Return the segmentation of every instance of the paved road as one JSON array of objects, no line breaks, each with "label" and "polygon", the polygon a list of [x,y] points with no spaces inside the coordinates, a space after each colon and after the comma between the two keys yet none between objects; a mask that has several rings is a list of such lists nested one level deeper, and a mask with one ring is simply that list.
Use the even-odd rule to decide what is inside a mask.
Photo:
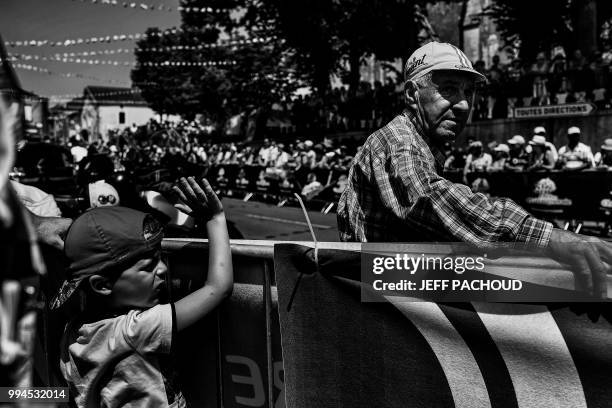
[{"label": "paved road", "polygon": [[[311,240],[309,229],[301,209],[292,207],[282,207],[256,202],[244,202],[240,200],[228,198],[222,199],[228,220],[234,223],[237,229],[243,234],[245,239],[259,239],[283,241],[302,241]],[[324,242],[339,242],[336,218],[336,213],[324,214],[317,212],[309,212],[314,232],[318,240]]]}]

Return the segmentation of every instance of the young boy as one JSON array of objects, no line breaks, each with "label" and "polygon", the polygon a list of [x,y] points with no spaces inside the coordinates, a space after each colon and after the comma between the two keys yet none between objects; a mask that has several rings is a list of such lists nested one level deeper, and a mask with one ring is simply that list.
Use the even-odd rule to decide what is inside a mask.
[{"label": "young boy", "polygon": [[90,210],[75,220],[66,237],[65,252],[69,260],[68,277],[51,303],[51,308],[59,308],[77,289],[81,293],[82,313],[67,325],[61,343],[61,371],[70,387],[70,393],[78,407],[102,406],[111,407],[185,407],[186,402],[175,383],[169,357],[175,333],[193,324],[215,308],[231,292],[233,285],[232,261],[225,217],[221,203],[206,180],[200,185],[192,178],[182,178],[175,190],[184,204],[177,204],[178,208],[205,222],[208,232],[210,250],[207,280],[203,287],[175,303],[159,304],[167,267],[161,259],[162,228],[154,218],[142,212],[120,207],[103,207]]}]

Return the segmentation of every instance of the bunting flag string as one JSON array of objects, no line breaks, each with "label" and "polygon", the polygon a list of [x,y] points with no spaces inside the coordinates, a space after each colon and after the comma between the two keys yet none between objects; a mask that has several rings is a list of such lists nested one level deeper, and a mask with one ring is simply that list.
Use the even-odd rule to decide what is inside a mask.
[{"label": "bunting flag string", "polygon": [[53,75],[68,78],[72,78],[83,79],[101,82],[105,83],[114,84],[125,86],[131,86],[131,84],[127,82],[111,79],[102,79],[97,77],[85,75],[77,73],[66,72],[62,73],[55,72],[42,67],[34,66],[29,64],[15,63],[13,65],[14,68],[32,71],[50,75]]},{"label": "bunting flag string", "polygon": [[67,53],[57,53],[53,55],[58,58],[63,57],[95,56],[98,55],[112,55],[126,53],[132,53],[133,51],[132,49],[122,48],[117,49],[106,50],[94,51],[73,52]]},{"label": "bunting flag string", "polygon": [[31,61],[31,60],[38,61],[45,61],[67,63],[74,63],[94,65],[124,66],[133,66],[137,65],[133,62],[129,61],[96,60],[66,57],[46,56],[33,55],[25,54],[8,54],[16,60]]},{"label": "bunting flag string", "polygon": [[[104,97],[126,95],[141,95],[141,90],[137,88],[130,88],[132,89],[117,91],[113,91],[101,93],[96,93],[96,97]],[[78,98],[83,98],[83,93],[79,94],[66,94],[56,95],[58,94],[49,95],[44,96],[50,100],[55,101],[72,100]]]},{"label": "bunting flag string", "polygon": [[173,12],[174,11],[192,13],[204,13],[215,14],[228,12],[228,9],[220,9],[209,7],[191,7],[182,5],[175,8],[161,4],[157,6],[145,3],[129,2],[125,2],[114,0],[73,0],[74,2],[78,1],[82,3],[88,2],[92,4],[101,5],[105,5],[149,11]]},{"label": "bunting flag string", "polygon": [[[5,44],[10,47],[41,47],[45,46],[58,47],[65,47],[89,44],[100,44],[123,41],[134,41],[150,37],[162,37],[166,35],[184,32],[182,28],[173,28],[146,34],[147,33],[124,34],[117,34],[98,37],[67,39],[61,41],[39,40],[5,41]],[[149,51],[190,50],[206,49],[211,48],[259,44],[264,44],[273,41],[277,37],[252,37],[254,38],[232,39],[224,39],[214,43],[191,45],[180,45],[144,48],[138,50]]]},{"label": "bunting flag string", "polygon": [[232,66],[238,63],[234,60],[223,60],[221,61],[175,61],[153,62],[145,62],[140,65],[145,66],[153,66],[157,67],[164,66],[226,66]]},{"label": "bunting flag string", "polygon": [[217,48],[222,47],[232,47],[245,45],[264,44],[274,41],[275,37],[256,37],[249,39],[237,39],[222,40],[217,43],[212,43],[193,45],[179,45],[156,47],[136,48],[136,51],[153,52],[184,51],[192,51]]},{"label": "bunting flag string", "polygon": [[[93,65],[124,66],[133,67],[139,65],[138,63],[127,61],[97,60],[77,58],[44,56],[24,54],[8,54],[15,60],[19,60],[28,61],[32,60],[37,61],[46,61],[68,63],[75,63]],[[140,64],[141,66],[159,67],[170,66],[175,67],[186,66],[184,67],[205,66],[230,66],[238,64],[235,60],[221,60],[217,61],[179,61],[145,62]]]},{"label": "bunting flag string", "polygon": [[65,46],[63,47],[87,44],[108,43],[122,41],[133,41],[150,37],[161,37],[170,34],[175,34],[185,31],[180,28],[170,28],[160,31],[156,31],[149,34],[144,33],[126,34],[119,34],[96,37],[85,38],[67,39],[61,41],[39,40],[11,41],[5,41],[5,44],[10,47],[31,46],[39,47],[44,46],[58,47]]}]

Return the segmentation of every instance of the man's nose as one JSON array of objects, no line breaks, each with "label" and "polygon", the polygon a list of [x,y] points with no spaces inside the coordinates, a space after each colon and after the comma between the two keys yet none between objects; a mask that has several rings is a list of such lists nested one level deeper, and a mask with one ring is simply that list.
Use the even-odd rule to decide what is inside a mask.
[{"label": "man's nose", "polygon": [[472,96],[467,94],[463,91],[459,91],[461,92],[457,95],[457,98],[453,107],[455,109],[458,111],[463,111],[461,112],[469,113],[472,103]]}]

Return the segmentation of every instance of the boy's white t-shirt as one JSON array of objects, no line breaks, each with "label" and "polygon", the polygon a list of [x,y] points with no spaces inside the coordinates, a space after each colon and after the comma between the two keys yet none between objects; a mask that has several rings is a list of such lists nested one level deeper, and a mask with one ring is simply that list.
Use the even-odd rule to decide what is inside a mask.
[{"label": "boy's white t-shirt", "polygon": [[[173,332],[173,310],[170,304],[155,306],[146,310],[132,310],[126,314],[90,323],[80,324],[68,323],[62,339],[60,367],[63,375],[70,385],[70,391],[78,407],[84,407],[93,401],[103,407],[185,407],[186,403],[180,391],[174,384],[174,371],[161,360],[168,357],[171,351]],[[92,391],[93,400],[87,394]]]}]

